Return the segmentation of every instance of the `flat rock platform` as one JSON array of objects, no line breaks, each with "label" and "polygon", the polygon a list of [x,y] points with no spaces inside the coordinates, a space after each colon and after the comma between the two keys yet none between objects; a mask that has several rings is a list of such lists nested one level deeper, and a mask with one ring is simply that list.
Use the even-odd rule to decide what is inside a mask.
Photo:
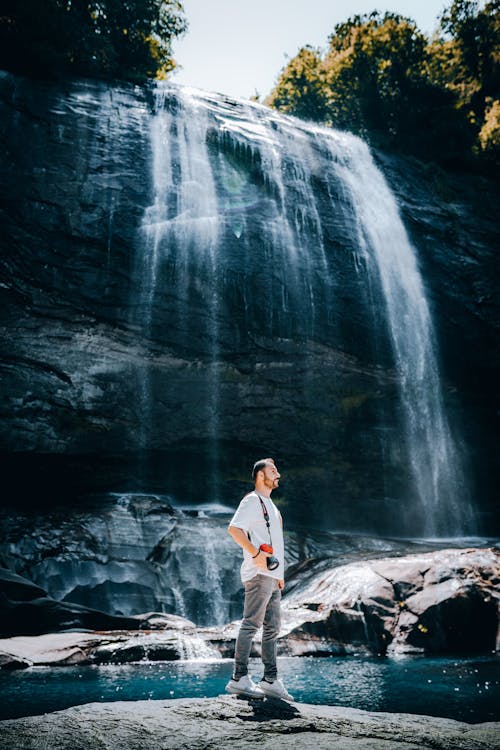
[{"label": "flat rock platform", "polygon": [[97,703],[90,703],[43,715],[0,722],[0,750],[136,750],[211,750],[251,748],[271,750],[289,747],[295,750],[323,750],[335,748],[342,750],[485,750],[500,748],[500,723],[469,724],[449,719],[409,714],[377,713],[343,707],[290,703],[274,699],[259,700],[223,695],[215,698],[204,698]]}]

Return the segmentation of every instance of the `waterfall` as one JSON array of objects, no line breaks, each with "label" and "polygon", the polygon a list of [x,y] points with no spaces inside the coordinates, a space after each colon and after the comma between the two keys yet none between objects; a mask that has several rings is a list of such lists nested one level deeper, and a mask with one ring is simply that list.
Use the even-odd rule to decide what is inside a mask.
[{"label": "waterfall", "polygon": [[[307,399],[318,399],[311,349],[325,325],[342,329],[342,281],[325,238],[324,209],[318,209],[318,189],[330,198],[330,212],[335,212],[332,196],[341,194],[349,208],[338,244],[351,253],[360,291],[359,307],[365,304],[378,328],[375,338],[391,353],[398,390],[402,459],[406,495],[398,498],[402,529],[429,536],[472,533],[473,520],[458,448],[447,419],[441,386],[435,334],[415,251],[407,235],[394,198],[366,145],[357,137],[285,117],[260,105],[229,100],[222,96],[171,84],[158,84],[151,126],[153,202],[144,214],[140,247],[142,327],[147,340],[157,340],[155,309],[167,305],[177,337],[176,346],[188,350],[193,342],[203,353],[207,396],[199,411],[199,431],[208,442],[211,471],[208,499],[218,500],[220,467],[219,444],[233,435],[225,432],[225,403],[223,398],[224,332],[230,326],[240,331],[239,337],[265,337],[267,342],[297,339],[306,343],[289,376]],[[140,390],[144,429],[141,444],[146,446],[154,418],[156,396],[150,369],[144,368]],[[228,276],[238,279],[237,293],[242,299],[241,320],[229,320],[225,312]],[[337,216],[328,229],[329,236],[340,224]],[[232,256],[220,251],[223,245],[231,247]],[[255,287],[255,268],[262,269]]]},{"label": "waterfall", "polygon": [[429,308],[415,253],[398,212],[397,204],[382,174],[375,164],[366,144],[359,139],[345,134],[326,135],[320,137],[331,155],[331,172],[340,179],[347,189],[352,204],[352,219],[358,239],[359,255],[364,262],[360,266],[368,275],[367,283],[380,290],[386,313],[386,321],[399,382],[399,392],[406,447],[417,499],[422,513],[414,515],[423,519],[423,533],[427,536],[460,535],[466,529],[473,530],[473,513],[467,497],[466,482],[458,450],[445,413],[437,359],[435,337]]}]

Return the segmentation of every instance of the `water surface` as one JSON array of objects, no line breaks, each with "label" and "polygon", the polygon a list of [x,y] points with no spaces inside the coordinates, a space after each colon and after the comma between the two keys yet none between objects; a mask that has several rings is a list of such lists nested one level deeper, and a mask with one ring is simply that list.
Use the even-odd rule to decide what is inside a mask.
[{"label": "water surface", "polygon": [[[296,701],[315,704],[338,705],[374,711],[404,712],[453,718],[471,723],[500,720],[500,656],[493,655],[463,659],[416,657],[393,658],[339,657],[314,658],[310,657],[280,657],[277,662],[280,674]],[[224,687],[231,675],[233,659],[167,662],[143,662],[125,665],[47,668],[41,667],[13,672],[0,672],[0,718],[4,719],[44,713],[94,701],[105,702],[117,700],[153,700],[190,697],[213,697],[225,693]],[[262,662],[253,658],[250,662],[250,673],[256,681],[262,677]]]}]

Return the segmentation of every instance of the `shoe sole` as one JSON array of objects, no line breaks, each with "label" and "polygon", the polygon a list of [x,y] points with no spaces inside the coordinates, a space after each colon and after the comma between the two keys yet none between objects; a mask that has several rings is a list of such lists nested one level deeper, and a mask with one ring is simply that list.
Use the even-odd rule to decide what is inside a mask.
[{"label": "shoe sole", "polygon": [[283,700],[289,702],[295,702],[294,698],[290,696],[291,697],[287,697],[271,692],[267,692],[265,689],[261,688],[265,696],[269,698],[275,698],[281,700]]},{"label": "shoe sole", "polygon": [[265,695],[263,691],[259,693],[235,689],[236,688],[226,687],[226,692],[231,694],[240,695],[251,698],[264,699]]}]

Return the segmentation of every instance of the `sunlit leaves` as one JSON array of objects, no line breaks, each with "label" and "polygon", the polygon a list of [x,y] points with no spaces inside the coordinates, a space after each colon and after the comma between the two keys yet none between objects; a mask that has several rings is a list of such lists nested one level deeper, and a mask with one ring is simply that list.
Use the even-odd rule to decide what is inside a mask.
[{"label": "sunlit leaves", "polygon": [[282,111],[290,113],[302,118],[320,121],[325,119],[327,115],[326,101],[327,97],[326,81],[320,52],[309,46],[304,46],[288,64],[282,72],[272,93],[266,103]]}]

